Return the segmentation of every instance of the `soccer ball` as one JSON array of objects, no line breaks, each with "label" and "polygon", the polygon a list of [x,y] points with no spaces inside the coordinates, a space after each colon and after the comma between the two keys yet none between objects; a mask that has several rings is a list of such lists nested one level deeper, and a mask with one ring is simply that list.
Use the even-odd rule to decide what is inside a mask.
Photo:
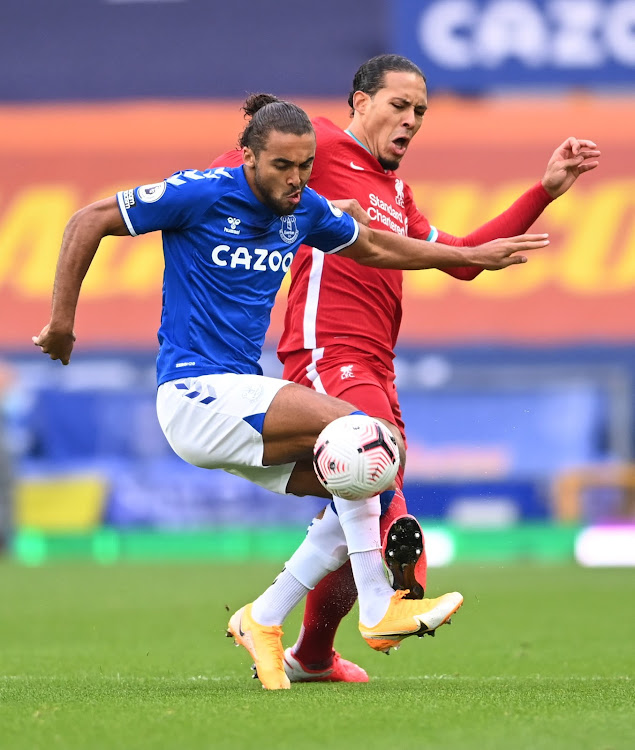
[{"label": "soccer ball", "polygon": [[399,467],[399,453],[395,438],[383,424],[372,418],[365,415],[349,415],[337,419],[327,425],[320,434],[315,444],[313,462],[315,471],[321,484],[333,495],[350,500],[364,499],[377,495],[390,487],[396,477]]}]

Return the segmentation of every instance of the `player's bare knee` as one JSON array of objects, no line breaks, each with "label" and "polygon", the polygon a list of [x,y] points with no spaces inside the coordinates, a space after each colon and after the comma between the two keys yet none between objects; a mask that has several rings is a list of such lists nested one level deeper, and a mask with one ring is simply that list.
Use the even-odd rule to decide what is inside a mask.
[{"label": "player's bare knee", "polygon": [[315,496],[329,499],[332,495],[325,489],[318,479],[314,470],[312,460],[307,461],[297,461],[288,482],[286,490],[288,494],[299,496]]},{"label": "player's bare knee", "polygon": [[290,383],[279,390],[269,406],[264,421],[262,434],[264,443],[264,454],[263,461],[266,465],[282,462],[300,461],[311,458],[314,444],[318,436],[327,425],[336,419],[355,411],[355,407],[345,401],[313,391],[301,385]]},{"label": "player's bare knee", "polygon": [[406,450],[402,434],[401,433],[397,426],[387,420],[380,418],[376,419],[390,430],[396,441],[396,444],[399,451],[400,464],[404,467],[406,458]]}]

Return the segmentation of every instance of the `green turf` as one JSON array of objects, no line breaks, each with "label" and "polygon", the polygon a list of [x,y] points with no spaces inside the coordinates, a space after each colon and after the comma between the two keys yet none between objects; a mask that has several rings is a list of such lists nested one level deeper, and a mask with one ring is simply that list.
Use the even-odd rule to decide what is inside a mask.
[{"label": "green turf", "polygon": [[[336,646],[368,669],[372,681],[365,685],[296,685],[291,691],[265,692],[250,677],[248,655],[223,636],[228,614],[266,586],[276,573],[276,566],[136,565],[101,567],[81,563],[30,569],[0,564],[0,749],[106,748],[230,748],[319,748],[516,750],[569,749],[615,750],[635,747],[634,669],[635,573],[627,570],[585,570],[573,567],[457,567],[430,571],[429,594],[460,589],[467,600],[452,626],[442,628],[436,638],[412,639],[389,657],[372,652],[357,636],[352,616],[342,628]],[[300,613],[294,613],[286,628],[291,644]]]}]

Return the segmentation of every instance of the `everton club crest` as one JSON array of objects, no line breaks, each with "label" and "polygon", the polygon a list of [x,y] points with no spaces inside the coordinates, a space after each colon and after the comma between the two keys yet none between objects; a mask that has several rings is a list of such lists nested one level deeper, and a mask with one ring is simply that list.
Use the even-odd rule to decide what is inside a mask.
[{"label": "everton club crest", "polygon": [[295,242],[299,234],[296,222],[296,217],[292,215],[286,215],[280,217],[282,225],[279,233],[281,238],[285,243],[290,244]]}]

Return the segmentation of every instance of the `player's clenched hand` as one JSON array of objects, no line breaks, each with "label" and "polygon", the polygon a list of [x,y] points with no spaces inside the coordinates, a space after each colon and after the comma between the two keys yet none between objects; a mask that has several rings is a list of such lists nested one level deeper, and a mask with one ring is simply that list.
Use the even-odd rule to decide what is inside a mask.
[{"label": "player's clenched hand", "polygon": [[574,137],[570,137],[555,150],[548,163],[542,182],[544,188],[552,198],[556,198],[566,192],[581,174],[596,168],[599,164],[601,153],[593,141],[586,139],[578,139]]},{"label": "player's clenched hand", "polygon": [[486,270],[499,270],[512,265],[527,262],[527,257],[521,254],[526,251],[537,249],[547,246],[549,242],[547,234],[526,234],[518,236],[497,239],[476,247],[472,248],[472,259]]},{"label": "player's clenched hand", "polygon": [[64,366],[69,364],[74,343],[76,338],[73,332],[59,332],[50,330],[50,325],[46,325],[38,336],[32,336],[33,345],[40,347],[42,352],[49,355],[52,360],[60,360]]},{"label": "player's clenched hand", "polygon": [[366,211],[364,210],[356,199],[343,199],[339,200],[331,200],[331,204],[352,216],[357,222],[366,226],[369,226],[370,222],[370,217]]}]

